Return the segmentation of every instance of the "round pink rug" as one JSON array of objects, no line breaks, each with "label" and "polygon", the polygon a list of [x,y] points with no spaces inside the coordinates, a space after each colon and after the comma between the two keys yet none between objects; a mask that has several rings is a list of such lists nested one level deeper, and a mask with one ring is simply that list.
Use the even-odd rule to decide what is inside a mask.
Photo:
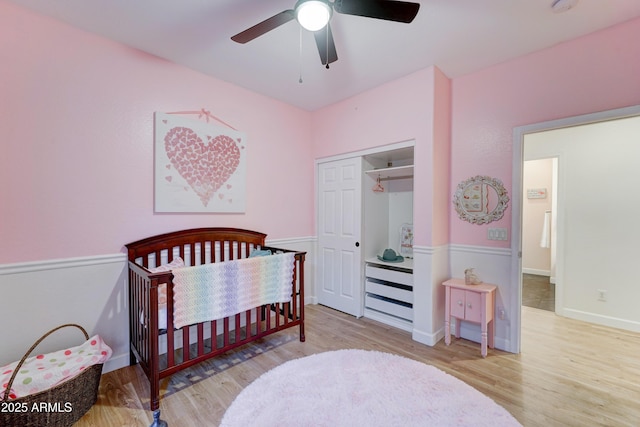
[{"label": "round pink rug", "polygon": [[514,417],[488,397],[456,378],[432,366],[399,356],[382,352],[359,350],[340,350],[317,354],[287,362],[262,375],[240,393],[224,415],[221,426],[228,427],[245,427],[250,425],[271,426],[404,426],[478,426],[496,427],[521,426]]}]

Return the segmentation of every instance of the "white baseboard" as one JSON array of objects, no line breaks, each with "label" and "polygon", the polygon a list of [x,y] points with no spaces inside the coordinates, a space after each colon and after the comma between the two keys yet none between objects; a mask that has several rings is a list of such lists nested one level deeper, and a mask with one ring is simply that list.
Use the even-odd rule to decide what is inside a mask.
[{"label": "white baseboard", "polygon": [[364,317],[380,322],[408,332],[412,332],[412,322],[379,312],[371,309],[365,308],[364,311]]},{"label": "white baseboard", "polygon": [[527,268],[523,267],[522,269],[522,273],[524,274],[528,274],[544,276],[550,277],[552,273],[548,270],[535,269],[531,268]]},{"label": "white baseboard", "polygon": [[443,330],[439,330],[434,333],[429,333],[414,328],[411,332],[412,332],[412,338],[413,340],[429,346],[433,346],[439,342],[444,336]]},{"label": "white baseboard", "polygon": [[636,332],[640,332],[640,322],[591,313],[578,310],[568,309],[563,309],[559,315],[574,319],[615,328]]}]

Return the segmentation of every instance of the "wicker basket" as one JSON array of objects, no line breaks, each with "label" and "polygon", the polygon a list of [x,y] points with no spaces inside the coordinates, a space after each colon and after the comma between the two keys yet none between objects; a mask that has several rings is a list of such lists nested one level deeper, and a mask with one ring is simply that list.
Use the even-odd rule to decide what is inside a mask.
[{"label": "wicker basket", "polygon": [[4,405],[0,414],[0,426],[15,427],[36,427],[53,426],[58,427],[71,426],[85,414],[97,400],[97,395],[103,364],[93,365],[75,376],[49,389],[33,394],[10,400],[8,398],[14,380],[22,365],[32,352],[44,339],[57,330],[67,327],[75,327],[81,329],[86,341],[90,338],[84,328],[76,324],[65,324],[51,330],[38,339],[21,359],[9,381],[0,405]]}]

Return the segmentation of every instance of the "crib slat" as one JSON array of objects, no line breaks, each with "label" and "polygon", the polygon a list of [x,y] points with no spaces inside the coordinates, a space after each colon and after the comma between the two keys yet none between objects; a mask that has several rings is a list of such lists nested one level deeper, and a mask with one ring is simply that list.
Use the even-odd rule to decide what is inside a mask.
[{"label": "crib slat", "polygon": [[247,310],[246,312],[245,323],[245,339],[247,339],[252,336],[253,336],[252,329],[251,314],[251,310]]},{"label": "crib slat", "polygon": [[271,330],[271,310],[269,305],[265,306],[264,305],[265,310],[266,320],[266,330],[269,331]]},{"label": "crib slat", "polygon": [[297,273],[299,262],[298,264],[298,259],[294,259],[294,266],[292,284],[292,290],[293,312],[293,319],[297,319],[298,317],[298,313],[297,306],[298,308],[297,297],[297,285],[296,287],[297,281]]},{"label": "crib slat", "polygon": [[217,340],[217,321],[215,320],[210,322],[211,326],[211,347],[212,351],[214,351],[218,349]]},{"label": "crib slat", "polygon": [[185,326],[181,328],[183,341],[182,346],[182,351],[183,355],[182,362],[183,363],[187,361],[191,358],[190,355],[190,326]]},{"label": "crib slat", "polygon": [[149,358],[149,334],[148,336],[149,318],[148,314],[149,312],[148,304],[149,296],[149,289],[148,284],[143,282],[141,291],[141,308],[143,315],[144,329],[141,335],[143,351],[143,359],[147,362]]},{"label": "crib slat", "polygon": [[167,295],[166,324],[166,328],[167,354],[166,352],[167,368],[175,367],[175,353],[174,338],[173,315],[174,308],[173,287],[173,282],[167,284],[167,290],[166,288]]},{"label": "crib slat", "polygon": [[141,313],[143,325],[139,325],[139,334],[138,339],[140,343],[141,356],[146,366],[146,364],[149,356],[147,342],[148,342],[148,338],[146,334],[146,330],[148,323],[148,313],[146,303],[148,299],[147,295],[148,291],[147,282],[141,278],[138,282],[138,308],[137,313]]},{"label": "crib slat", "polygon": [[224,347],[227,347],[229,344],[229,317],[225,317],[223,323],[223,339]]},{"label": "crib slat", "polygon": [[283,304],[283,317],[284,325],[286,325],[289,323],[290,319],[290,304],[291,303],[287,302]]},{"label": "crib slat", "polygon": [[234,326],[235,332],[235,340],[234,342],[238,343],[241,339],[241,314],[239,313],[235,315],[235,322]]}]

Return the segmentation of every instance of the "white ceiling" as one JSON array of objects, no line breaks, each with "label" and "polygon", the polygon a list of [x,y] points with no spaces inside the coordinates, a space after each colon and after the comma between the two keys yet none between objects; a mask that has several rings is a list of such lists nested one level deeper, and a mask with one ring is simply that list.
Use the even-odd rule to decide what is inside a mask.
[{"label": "white ceiling", "polygon": [[[300,56],[300,31],[296,20],[292,21],[244,45],[231,41],[230,37],[281,11],[294,8],[294,0],[9,0],[83,29],[123,43],[201,72],[311,111],[333,103],[412,72],[434,65],[453,78],[611,26],[640,16],[640,0],[580,0],[575,7],[564,13],[554,13],[551,9],[552,0],[423,0],[418,15],[412,24],[405,24],[334,13],[331,24],[339,60],[328,70],[321,64],[313,36],[305,31],[302,35],[302,52]],[[298,83],[301,72],[304,83]]]}]

